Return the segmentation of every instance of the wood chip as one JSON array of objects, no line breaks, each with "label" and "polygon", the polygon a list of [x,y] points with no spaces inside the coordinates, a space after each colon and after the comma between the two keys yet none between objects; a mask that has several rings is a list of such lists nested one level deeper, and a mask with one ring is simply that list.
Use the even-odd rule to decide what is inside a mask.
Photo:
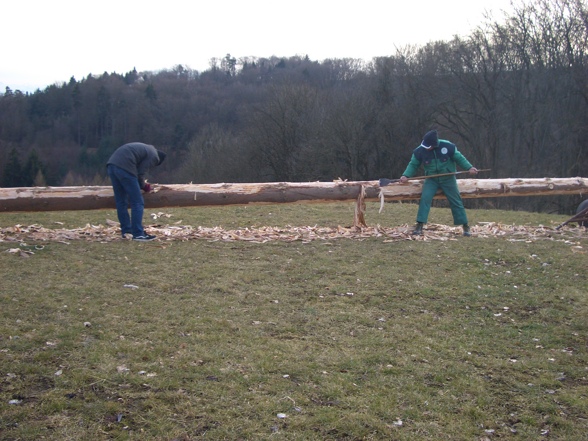
[{"label": "wood chip", "polygon": [[[148,232],[157,236],[159,241],[179,241],[200,240],[229,242],[244,241],[255,243],[265,243],[273,241],[296,242],[329,241],[335,239],[364,240],[370,238],[382,238],[384,243],[405,240],[424,241],[439,240],[443,241],[456,240],[462,236],[461,227],[432,224],[426,224],[423,236],[411,236],[412,225],[403,225],[396,227],[340,226],[334,227],[316,226],[289,226],[281,227],[273,226],[247,227],[236,229],[226,229],[219,227],[208,227],[184,225],[168,225],[155,224],[145,226]],[[14,244],[24,242],[55,242],[67,244],[75,240],[102,242],[121,241],[120,229],[116,223],[110,221],[103,225],[94,225],[88,224],[83,227],[74,229],[48,228],[36,224],[27,226],[17,225],[10,227],[0,228],[0,242],[13,243],[9,252],[16,252]],[[584,228],[566,228],[558,231],[542,226],[532,226],[510,225],[492,222],[484,222],[471,227],[472,237],[481,238],[502,237],[512,241],[561,240],[575,247],[579,246],[578,237],[585,237]]]}]

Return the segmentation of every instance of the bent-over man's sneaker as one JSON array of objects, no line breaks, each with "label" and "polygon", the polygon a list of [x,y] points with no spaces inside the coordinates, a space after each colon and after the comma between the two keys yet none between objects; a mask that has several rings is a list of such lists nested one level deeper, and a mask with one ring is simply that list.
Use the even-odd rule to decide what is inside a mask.
[{"label": "bent-over man's sneaker", "polygon": [[154,240],[156,237],[155,235],[151,235],[145,234],[147,235],[138,236],[134,236],[133,239],[135,241],[140,241],[145,242]]},{"label": "bent-over man's sneaker", "polygon": [[468,224],[464,224],[463,227],[463,236],[469,237],[471,236],[470,229],[469,225]]}]

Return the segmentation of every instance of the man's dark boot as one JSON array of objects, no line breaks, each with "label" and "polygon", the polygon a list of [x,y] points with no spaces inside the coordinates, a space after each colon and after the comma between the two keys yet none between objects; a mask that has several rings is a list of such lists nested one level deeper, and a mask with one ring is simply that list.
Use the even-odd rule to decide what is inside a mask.
[{"label": "man's dark boot", "polygon": [[414,235],[422,235],[423,233],[423,223],[421,222],[417,222],[415,228],[411,234]]},{"label": "man's dark boot", "polygon": [[471,236],[470,229],[469,225],[468,224],[464,224],[463,227],[463,236],[469,237]]}]

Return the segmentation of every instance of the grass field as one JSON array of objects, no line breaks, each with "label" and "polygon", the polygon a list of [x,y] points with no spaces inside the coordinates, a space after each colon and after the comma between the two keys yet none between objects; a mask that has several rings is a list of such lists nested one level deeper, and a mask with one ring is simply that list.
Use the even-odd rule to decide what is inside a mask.
[{"label": "grass field", "polygon": [[[181,240],[140,243],[120,239],[106,242],[89,238],[69,241],[0,242],[0,440],[488,440],[586,440],[588,432],[588,231],[566,227],[560,232],[538,236],[462,237],[456,234],[444,240],[389,240],[384,237],[257,243],[242,241]],[[349,226],[353,221],[353,204],[333,204],[167,209],[164,223],[209,227],[240,228],[266,226]],[[114,210],[80,212],[0,213],[0,228],[36,224],[51,228],[76,228],[117,219]],[[521,212],[468,210],[472,225],[487,222],[552,228],[567,219],[563,216]],[[376,204],[368,204],[366,223],[389,226],[412,225],[416,212],[416,204],[388,204],[380,215]],[[433,208],[430,222],[450,225],[449,209]],[[33,253],[24,255],[6,251],[17,248]]]}]

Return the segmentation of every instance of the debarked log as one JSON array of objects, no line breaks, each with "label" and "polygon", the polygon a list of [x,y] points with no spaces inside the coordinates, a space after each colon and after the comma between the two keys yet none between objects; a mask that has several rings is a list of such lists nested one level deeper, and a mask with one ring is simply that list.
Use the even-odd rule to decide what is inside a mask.
[{"label": "debarked log", "polygon": [[[578,177],[571,178],[516,178],[494,179],[457,179],[458,187],[462,198],[510,197],[517,196],[540,196],[559,195],[588,194],[588,178]],[[404,200],[419,199],[424,181],[410,181],[405,184],[392,184],[381,188],[381,194],[385,200]],[[434,198],[443,198],[443,193],[439,190]]]},{"label": "debarked log", "polygon": [[[423,181],[411,181],[405,184],[393,184],[380,188],[377,181],[334,181],[332,182],[298,182],[187,184],[153,185],[155,191],[144,195],[146,208],[183,207],[200,206],[322,202],[356,200],[361,193],[362,187],[365,192],[365,199],[377,201],[381,195],[387,200],[404,200],[419,199]],[[21,211],[61,211],[102,209],[115,207],[113,192],[111,186],[81,186],[77,187],[36,187],[0,188],[0,212]],[[576,194],[588,194],[588,178],[569,178],[509,179],[458,179],[459,188],[463,198],[501,197],[506,196],[530,196]],[[440,192],[436,197],[443,197]]]},{"label": "debarked log", "polygon": [[[144,195],[145,207],[150,208],[231,205],[291,203],[302,202],[327,202],[353,200],[357,199],[363,187],[368,199],[377,199],[379,192],[378,181],[335,181],[331,182],[299,182],[245,183],[192,184],[174,184],[166,185],[152,184],[153,192]],[[23,211],[60,211],[114,208],[115,204],[112,186],[71,186],[69,187],[36,187],[0,188],[0,212]]]}]

